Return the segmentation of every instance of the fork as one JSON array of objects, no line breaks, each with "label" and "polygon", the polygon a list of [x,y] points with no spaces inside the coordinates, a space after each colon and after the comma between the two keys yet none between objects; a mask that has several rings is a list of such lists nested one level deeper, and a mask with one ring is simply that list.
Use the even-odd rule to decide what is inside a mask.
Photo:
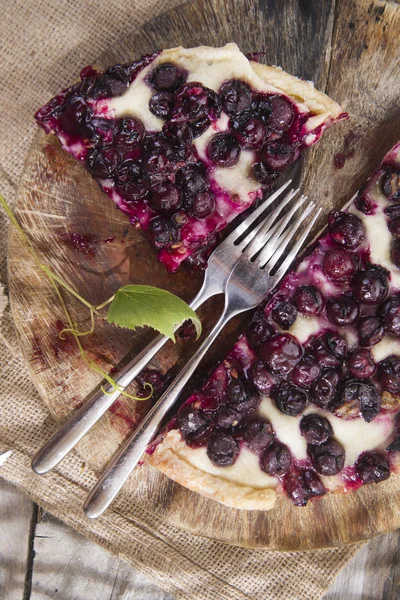
[{"label": "fork", "polygon": [[[122,392],[135,378],[146,365],[164,345],[169,340],[160,334],[131,361],[114,376],[114,380],[118,385],[117,389],[108,384],[94,392],[86,401],[83,406],[72,414],[38,452],[32,460],[32,469],[38,474],[45,474],[56,466],[105,413]],[[194,311],[212,296],[223,293],[225,284],[235,263],[248,243],[252,240],[261,227],[262,223],[251,229],[253,224],[290,184],[291,179],[270,196],[240,224],[236,228],[213,252],[209,259],[202,287],[190,305]],[[299,190],[292,189],[280,203],[281,210],[295,197]],[[239,240],[245,234],[244,239]]]},{"label": "fork", "polygon": [[279,262],[300,226],[316,207],[311,201],[292,225],[288,226],[289,222],[295,213],[306,200],[302,196],[282,219],[273,225],[279,213],[279,208],[266,218],[256,234],[238,259],[225,285],[225,305],[221,316],[209,335],[159,400],[149,412],[140,425],[131,435],[110,461],[85,501],[84,510],[88,518],[96,518],[104,512],[113,500],[142,456],[148,445],[156,434],[161,423],[166,414],[174,405],[179,395],[214,341],[229,320],[241,313],[257,306],[264,298],[269,290],[280,281],[305,241],[321,210],[317,210],[302,234],[279,266]]}]

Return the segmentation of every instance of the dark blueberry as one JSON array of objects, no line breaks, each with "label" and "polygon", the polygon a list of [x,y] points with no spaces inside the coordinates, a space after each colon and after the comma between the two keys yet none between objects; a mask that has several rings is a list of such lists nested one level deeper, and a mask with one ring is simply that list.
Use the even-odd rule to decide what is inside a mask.
[{"label": "dark blueberry", "polygon": [[302,413],[307,404],[307,397],[306,393],[294,385],[283,380],[280,385],[273,388],[271,392],[271,396],[275,402],[278,409],[284,414],[291,416],[296,416]]},{"label": "dark blueberry", "polygon": [[228,375],[226,370],[224,366],[220,365],[212,374],[207,380],[202,389],[203,394],[209,397],[214,398],[221,398],[226,391],[228,383]]},{"label": "dark blueberry", "polygon": [[139,164],[131,160],[127,160],[119,167],[115,174],[116,186],[117,191],[122,195],[125,200],[134,201],[145,197],[149,192],[150,186],[148,181],[141,176]]},{"label": "dark blueberry", "polygon": [[340,360],[344,360],[348,354],[348,346],[346,340],[341,336],[338,333],[329,331],[322,335],[322,340],[323,342],[331,353]]},{"label": "dark blueberry", "polygon": [[316,315],[320,313],[324,305],[324,298],[320,291],[316,287],[312,285],[305,285],[297,288],[295,291],[293,298],[298,310],[303,314],[310,316]]},{"label": "dark blueberry", "polygon": [[276,305],[272,311],[272,317],[276,324],[285,330],[289,329],[294,323],[297,317],[297,309],[295,304],[290,300],[285,300]]},{"label": "dark blueberry", "polygon": [[358,195],[355,201],[355,205],[358,210],[366,215],[368,215],[372,214],[375,207],[375,203],[373,201],[368,195],[367,193],[363,192]]},{"label": "dark blueberry", "polygon": [[150,204],[155,210],[159,212],[166,213],[174,212],[180,206],[181,202],[180,194],[178,189],[172,184],[166,183],[166,184],[153,189],[150,199]]},{"label": "dark blueberry", "polygon": [[[217,94],[212,90],[197,82],[192,82],[185,85],[181,88],[176,96],[176,100],[174,108],[174,115],[182,117],[190,121],[194,128],[206,130],[210,123],[210,119],[214,119],[219,117],[221,112],[220,101]],[[204,126],[207,122],[207,127]]]},{"label": "dark blueberry", "polygon": [[321,496],[326,493],[326,489],[318,475],[311,469],[306,469],[302,474],[302,478],[305,485],[311,497]]},{"label": "dark blueberry", "polygon": [[89,172],[95,177],[102,179],[112,178],[119,166],[121,157],[117,149],[112,147],[107,147],[105,148],[95,149],[89,150],[86,159],[86,166]]},{"label": "dark blueberry", "polygon": [[198,410],[190,406],[185,407],[178,413],[177,422],[184,439],[189,442],[204,439],[211,429],[211,422],[202,410]]},{"label": "dark blueberry", "polygon": [[400,357],[393,355],[391,355],[378,363],[378,378],[383,388],[396,395],[400,394]]},{"label": "dark blueberry", "polygon": [[286,493],[288,497],[295,506],[305,506],[308,502],[310,495],[308,490],[303,480],[298,473],[294,472],[286,475],[284,479],[284,488]]},{"label": "dark blueberry", "polygon": [[170,243],[176,240],[176,236],[177,232],[172,223],[169,219],[161,218],[155,218],[150,221],[149,232],[154,245],[158,250],[166,246]]},{"label": "dark blueberry", "polygon": [[194,139],[200,136],[207,130],[211,123],[209,118],[206,116],[201,116],[196,119],[190,121],[190,126],[192,131],[193,139]]},{"label": "dark blueberry", "polygon": [[278,442],[274,442],[268,446],[261,458],[260,464],[263,471],[272,476],[283,476],[289,471],[291,464],[291,455],[289,449],[284,445]]},{"label": "dark blueberry", "polygon": [[251,108],[253,113],[257,113],[266,124],[272,112],[270,100],[271,96],[266,95],[261,93],[253,94],[253,100]]},{"label": "dark blueberry", "polygon": [[94,117],[91,122],[91,123],[94,128],[94,133],[91,138],[91,141],[96,147],[113,145],[114,141],[114,136],[116,132],[116,127],[117,121],[115,120],[106,119],[99,117]]},{"label": "dark blueberry", "polygon": [[333,248],[335,249],[328,250],[324,256],[322,266],[323,266],[323,270],[326,276],[333,281],[338,282],[344,282],[349,280],[357,272],[358,262],[356,255],[352,254],[345,249],[341,248]]},{"label": "dark blueberry", "polygon": [[368,380],[347,379],[343,384],[334,404],[334,411],[339,416],[348,417],[357,416],[357,406],[365,421],[370,422],[375,418],[379,411],[380,407],[380,395],[374,384]]},{"label": "dark blueberry", "polygon": [[189,164],[177,171],[175,182],[185,195],[191,196],[207,190],[208,186],[207,175],[203,166],[199,164]]},{"label": "dark blueberry", "polygon": [[329,231],[332,238],[337,244],[351,250],[355,250],[361,243],[364,240],[365,232],[363,224],[359,217],[350,213],[339,211],[332,211],[329,216],[328,222],[329,226]]},{"label": "dark blueberry", "polygon": [[212,463],[220,467],[233,465],[239,453],[239,446],[233,436],[227,433],[216,431],[211,436],[208,441],[207,448],[207,454]]},{"label": "dark blueberry", "polygon": [[[400,203],[395,203],[393,204],[388,206],[384,209],[384,213],[392,219],[398,219],[400,216]],[[390,230],[390,225],[389,228]]]},{"label": "dark blueberry", "polygon": [[139,163],[135,161],[131,160],[126,160],[119,166],[118,170],[115,175],[116,183],[119,184],[125,184],[137,181],[141,176],[141,172]]},{"label": "dark blueberry", "polygon": [[114,70],[113,72],[109,70],[107,72],[97,77],[95,84],[91,91],[92,97],[98,99],[98,98],[113,97],[121,95],[128,87],[128,81],[126,77],[124,80],[119,77],[120,73],[118,73]]},{"label": "dark blueberry", "polygon": [[389,452],[399,452],[400,450],[400,436],[399,436],[385,449]]},{"label": "dark blueberry", "polygon": [[274,436],[274,432],[271,424],[268,420],[258,417],[248,422],[243,431],[243,438],[246,444],[252,452],[259,453],[265,449],[273,440]]},{"label": "dark blueberry", "polygon": [[247,410],[251,410],[257,407],[261,399],[258,393],[253,390],[246,382],[239,379],[233,379],[228,385],[226,392],[228,403],[234,406],[239,410],[243,411]]},{"label": "dark blueberry", "polygon": [[351,284],[352,293],[358,301],[369,305],[378,304],[384,300],[385,300],[389,292],[389,274],[386,270],[379,266],[370,265],[366,269],[357,272],[352,279]]},{"label": "dark blueberry", "polygon": [[172,140],[175,144],[181,147],[189,146],[192,142],[193,138],[192,131],[188,123],[179,119],[172,118],[164,123],[162,130],[163,134],[168,138]]},{"label": "dark blueberry", "polygon": [[378,316],[382,319],[385,330],[388,333],[395,336],[400,336],[400,296],[396,295],[391,297],[379,307],[378,312]]},{"label": "dark blueberry", "polygon": [[223,108],[229,115],[237,115],[250,107],[252,100],[252,92],[249,86],[245,83],[239,80],[229,80],[222,85],[219,92]]},{"label": "dark blueberry", "polygon": [[321,372],[321,365],[317,361],[312,355],[306,355],[295,367],[292,372],[292,379],[293,383],[299,387],[303,388],[308,389],[316,379],[320,376]]},{"label": "dark blueberry", "polygon": [[203,191],[198,193],[194,196],[186,199],[187,205],[187,210],[188,214],[195,218],[201,219],[206,217],[214,210],[215,204],[215,199],[213,195],[207,191]]},{"label": "dark blueberry", "polygon": [[336,367],[340,366],[343,359],[342,357],[339,357],[330,351],[327,345],[325,335],[323,335],[318,337],[311,340],[310,344],[310,348],[313,355],[316,359],[319,364],[324,367]]},{"label": "dark blueberry", "polygon": [[254,363],[250,372],[250,379],[253,384],[257,389],[260,393],[268,395],[272,388],[276,383],[276,378],[262,362],[258,360]]},{"label": "dark blueberry", "polygon": [[346,293],[339,295],[327,299],[326,308],[328,319],[333,323],[341,327],[345,326],[352,325],[358,320],[359,314],[359,304],[352,295],[348,293]]},{"label": "dark blueberry", "polygon": [[214,418],[217,426],[223,429],[230,429],[237,426],[242,418],[243,414],[240,410],[233,406],[223,405],[218,411]]},{"label": "dark blueberry", "polygon": [[381,184],[383,193],[392,201],[396,201],[400,200],[400,170],[394,170],[390,171],[383,175]]},{"label": "dark blueberry", "polygon": [[181,69],[170,63],[164,63],[155,68],[150,75],[149,80],[152,86],[158,91],[167,91],[174,92],[183,82],[186,78],[186,73]]},{"label": "dark blueberry", "polygon": [[158,399],[169,385],[173,377],[172,373],[161,374],[157,369],[144,368],[136,378],[136,382],[140,384],[138,392],[139,397],[146,398],[149,394],[149,388],[148,384],[152,385],[152,395],[151,400],[154,401]]},{"label": "dark blueberry", "polygon": [[168,119],[171,113],[172,108],[174,103],[174,97],[172,93],[166,92],[158,92],[153,95],[150,99],[149,104],[149,109],[152,114],[161,119]]},{"label": "dark blueberry", "polygon": [[340,375],[336,369],[328,368],[323,370],[321,375],[311,386],[309,394],[310,400],[315,404],[321,408],[326,409],[334,399],[336,397]]},{"label": "dark blueberry", "polygon": [[248,115],[247,118],[239,120],[234,123],[233,131],[235,136],[242,147],[246,149],[257,149],[261,147],[266,137],[266,128],[262,120]]},{"label": "dark blueberry", "polygon": [[270,128],[275,131],[285,131],[289,129],[294,119],[294,111],[293,106],[290,101],[281,96],[274,96],[269,98],[270,114],[267,123]]},{"label": "dark blueberry", "polygon": [[60,117],[60,126],[63,131],[75,137],[80,137],[87,138],[92,136],[92,130],[89,123],[91,115],[91,111],[86,103],[84,98],[79,96],[74,96],[68,103],[64,109]]},{"label": "dark blueberry", "polygon": [[118,80],[127,84],[130,82],[129,75],[129,70],[126,65],[120,64],[115,64],[117,65],[113,65],[107,69],[106,73],[108,76]]},{"label": "dark blueberry", "polygon": [[131,117],[124,117],[116,122],[117,128],[115,136],[115,143],[121,151],[131,151],[139,148],[142,142],[144,134],[144,127],[141,120]]},{"label": "dark blueberry", "polygon": [[288,144],[281,142],[273,141],[265,144],[260,151],[261,162],[271,171],[281,171],[293,162],[297,157],[294,147]]},{"label": "dark blueberry", "polygon": [[363,484],[378,483],[387,479],[390,477],[390,467],[387,458],[379,452],[375,451],[371,451],[369,452],[363,452],[357,460],[355,464],[355,469],[357,477],[361,480]]},{"label": "dark blueberry", "polygon": [[290,372],[295,367],[302,357],[303,350],[297,339],[287,333],[285,334],[277,334],[266,340],[261,344],[260,351],[261,360],[271,369],[279,374],[284,375]]},{"label": "dark blueberry", "polygon": [[344,468],[345,455],[345,451],[342,445],[337,440],[330,440],[320,445],[309,445],[307,451],[316,470],[323,476],[333,476],[340,472]]},{"label": "dark blueberry", "polygon": [[400,236],[400,217],[397,217],[388,221],[388,228],[394,237],[399,238]]},{"label": "dark blueberry", "polygon": [[209,157],[214,164],[220,167],[230,167],[235,165],[239,161],[240,153],[240,145],[231,133],[218,133],[212,137],[208,145],[207,151]]},{"label": "dark blueberry", "polygon": [[258,162],[253,164],[252,168],[252,172],[255,179],[262,184],[266,185],[270,184],[277,179],[281,173],[280,171],[273,171],[269,169],[262,163]]},{"label": "dark blueberry", "polygon": [[270,337],[274,334],[274,329],[265,319],[261,318],[254,318],[248,325],[246,336],[252,348],[257,349],[260,347],[261,342],[262,342]]},{"label": "dark blueberry", "polygon": [[376,365],[370,351],[366,348],[361,348],[355,350],[349,355],[347,364],[350,374],[354,377],[361,379],[366,379],[372,377],[376,369]]},{"label": "dark blueberry", "polygon": [[400,269],[400,239],[395,239],[392,244],[391,249],[391,260],[396,267]]},{"label": "dark blueberry", "polygon": [[301,434],[305,439],[308,444],[315,445],[319,445],[325,442],[333,436],[333,430],[331,424],[327,419],[317,414],[310,414],[303,417],[300,422],[300,430]]}]

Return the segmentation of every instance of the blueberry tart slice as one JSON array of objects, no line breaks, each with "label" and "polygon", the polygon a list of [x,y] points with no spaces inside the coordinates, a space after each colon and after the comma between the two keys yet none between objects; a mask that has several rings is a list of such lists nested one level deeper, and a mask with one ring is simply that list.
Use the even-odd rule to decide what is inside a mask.
[{"label": "blueberry tart slice", "polygon": [[357,196],[344,210],[330,213],[327,228],[310,246],[296,266],[256,310],[245,334],[241,336],[227,357],[210,375],[202,387],[186,401],[161,438],[149,451],[150,463],[184,486],[232,507],[251,510],[265,510],[273,507],[278,494],[285,494],[298,507],[332,492],[348,492],[367,484],[383,482],[400,467],[400,264],[399,257],[400,223],[400,141],[386,156],[381,165]]},{"label": "blueberry tart slice", "polygon": [[275,67],[270,67],[248,60],[232,42],[223,48],[201,47],[192,49],[176,48],[148,55],[133,63],[113,66],[101,73],[89,66],[82,70],[80,82],[61,92],[36,113],[37,122],[48,132],[57,135],[64,149],[82,163],[106,193],[135,225],[147,231],[159,253],[159,258],[169,271],[175,271],[184,260],[194,267],[203,268],[221,230],[236,216],[251,206],[283,171],[298,158],[304,149],[314,144],[330,124],[347,116],[338,104],[314,88],[313,84],[296,78]]}]

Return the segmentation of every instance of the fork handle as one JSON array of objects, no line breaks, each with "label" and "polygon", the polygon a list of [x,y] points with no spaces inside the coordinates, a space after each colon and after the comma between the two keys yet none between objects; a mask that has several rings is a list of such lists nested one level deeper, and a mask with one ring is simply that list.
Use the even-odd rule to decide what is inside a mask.
[{"label": "fork handle", "polygon": [[114,499],[129,476],[140,460],[144,452],[156,433],[165,415],[174,405],[179,395],[213,342],[226,324],[239,311],[229,309],[226,304],[222,315],[207,338],[181,371],[170,386],[146,416],[138,427],[132,433],[106,466],[98,481],[89,494],[84,505],[84,511],[89,518],[97,518],[105,511]]},{"label": "fork handle", "polygon": [[[164,345],[169,338],[159,335],[113,377],[120,389],[113,388],[109,383],[103,388],[107,393],[100,388],[89,397],[82,407],[72,414],[38,452],[32,460],[32,469],[38,474],[45,474],[55,467],[70,451],[106,412],[121,393],[121,388],[126,389],[147,364]],[[206,300],[214,294],[210,291],[202,288],[190,305],[194,311]]]}]

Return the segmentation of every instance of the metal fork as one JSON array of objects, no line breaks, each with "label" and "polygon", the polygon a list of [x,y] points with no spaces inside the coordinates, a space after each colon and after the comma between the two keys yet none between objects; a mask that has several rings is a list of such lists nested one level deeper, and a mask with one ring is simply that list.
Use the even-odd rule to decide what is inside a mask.
[{"label": "metal fork", "polygon": [[[120,389],[113,389],[110,384],[106,384],[103,388],[107,393],[100,389],[93,393],[86,401],[82,407],[73,413],[39,451],[32,460],[32,469],[38,474],[45,474],[56,466],[105,413],[119,396],[122,390],[126,388],[169,339],[160,334],[131,361],[114,376],[114,380],[118,385]],[[223,293],[225,284],[234,265],[246,246],[254,237],[262,224],[260,224],[251,230],[251,226],[291,183],[291,179],[270,196],[220,244],[214,251],[209,259],[202,287],[190,305],[194,311],[212,296]],[[280,204],[281,210],[295,197],[299,190],[292,189],[285,197]],[[247,233],[246,237],[238,244],[238,240]]]},{"label": "metal fork", "polygon": [[180,394],[213,342],[229,320],[240,313],[255,307],[262,301],[269,289],[276,285],[286,272],[303,244],[320,212],[320,208],[315,214],[280,266],[278,264],[300,226],[315,208],[314,203],[309,203],[292,225],[288,227],[289,222],[296,211],[304,202],[304,197],[299,199],[287,215],[273,225],[280,211],[274,211],[264,222],[233,268],[225,286],[225,306],[222,314],[212,331],[166,391],[137,428],[110,461],[87,498],[84,507],[86,515],[92,519],[101,515],[111,503],[142,456],[148,445],[155,435],[165,415],[172,408]]}]

